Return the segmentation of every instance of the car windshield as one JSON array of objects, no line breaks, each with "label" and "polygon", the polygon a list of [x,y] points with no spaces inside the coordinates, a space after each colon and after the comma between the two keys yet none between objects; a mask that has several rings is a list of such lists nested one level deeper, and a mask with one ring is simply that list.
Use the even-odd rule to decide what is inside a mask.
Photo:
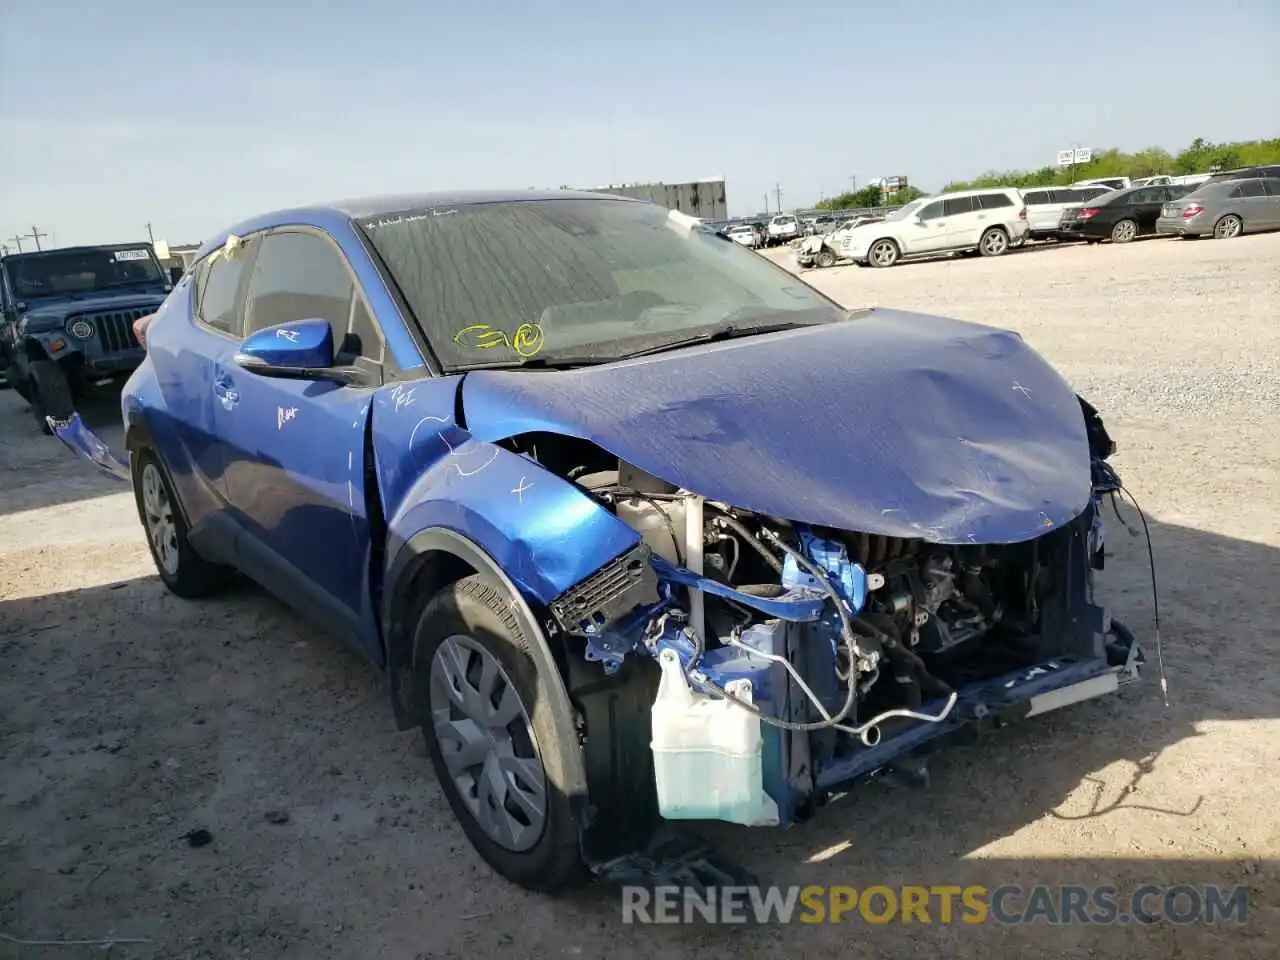
[{"label": "car windshield", "polygon": [[442,363],[451,369],[500,364],[603,362],[706,335],[740,335],[767,328],[828,322],[846,317],[847,312],[784,270],[743,247],[654,204],[615,200],[572,198],[411,210],[359,221]]},{"label": "car windshield", "polygon": [[922,198],[910,202],[901,208],[889,214],[882,219],[886,221],[899,221],[907,219],[916,214],[925,204],[931,198]]},{"label": "car windshield", "polygon": [[131,248],[93,248],[53,251],[10,258],[5,262],[15,298],[30,299],[95,291],[141,283],[161,283],[165,279],[149,247]]}]

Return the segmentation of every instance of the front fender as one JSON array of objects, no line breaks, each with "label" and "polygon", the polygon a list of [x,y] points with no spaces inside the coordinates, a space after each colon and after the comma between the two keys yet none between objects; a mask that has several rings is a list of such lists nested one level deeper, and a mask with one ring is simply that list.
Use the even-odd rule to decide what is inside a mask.
[{"label": "front fender", "polygon": [[28,334],[24,335],[23,348],[28,361],[37,361],[45,359],[60,360],[79,352],[64,332],[59,330]]},{"label": "front fender", "polygon": [[446,455],[433,461],[410,487],[388,525],[388,559],[393,559],[401,547],[422,530],[448,530],[468,540],[491,557],[523,594],[545,605],[639,542],[640,536],[575,485],[557,477],[530,460],[505,449],[470,437],[450,445]]}]

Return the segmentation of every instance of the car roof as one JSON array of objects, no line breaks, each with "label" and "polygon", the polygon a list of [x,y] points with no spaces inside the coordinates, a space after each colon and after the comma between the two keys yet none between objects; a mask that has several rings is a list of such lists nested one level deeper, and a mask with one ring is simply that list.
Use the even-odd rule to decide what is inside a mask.
[{"label": "car roof", "polygon": [[219,232],[202,244],[194,259],[200,260],[225,243],[229,235],[245,235],[285,224],[303,224],[326,226],[369,218],[437,208],[509,203],[581,199],[590,199],[631,203],[643,203],[647,201],[611,194],[573,190],[462,190],[386,195],[352,199],[272,211],[245,220]]},{"label": "car roof", "polygon": [[976,188],[945,193],[926,198],[916,198],[929,200],[946,199],[993,193],[998,193],[1019,192],[1017,188],[1011,187],[988,187],[984,188]]}]

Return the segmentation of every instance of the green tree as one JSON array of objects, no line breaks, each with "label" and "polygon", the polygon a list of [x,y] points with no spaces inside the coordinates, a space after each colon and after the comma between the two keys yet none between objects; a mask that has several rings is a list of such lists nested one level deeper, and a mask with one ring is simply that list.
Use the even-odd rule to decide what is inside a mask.
[{"label": "green tree", "polygon": [[815,209],[830,210],[850,210],[872,208],[884,205],[896,205],[905,203],[928,194],[915,186],[909,185],[895,194],[886,197],[880,187],[872,185],[853,192],[847,192],[838,196],[819,201]]},{"label": "green tree", "polygon": [[1029,171],[988,171],[971,180],[951,182],[944,186],[943,192],[997,186],[1023,188],[1068,183],[1074,180],[1116,176],[1141,177],[1163,174],[1178,175],[1205,173],[1217,165],[1227,170],[1233,167],[1280,163],[1280,138],[1215,144],[1201,138],[1197,138],[1175,155],[1160,147],[1149,147],[1129,154],[1113,148],[1094,151],[1090,163],[1067,168],[1045,167]]}]

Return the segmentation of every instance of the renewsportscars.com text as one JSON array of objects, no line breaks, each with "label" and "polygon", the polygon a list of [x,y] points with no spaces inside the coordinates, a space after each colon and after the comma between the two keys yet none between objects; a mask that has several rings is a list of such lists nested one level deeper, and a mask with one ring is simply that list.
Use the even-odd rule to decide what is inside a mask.
[{"label": "renewsportscars.com text", "polygon": [[622,918],[624,923],[837,923],[841,922],[943,924],[1137,924],[1245,923],[1247,913],[1246,888],[1184,885],[1169,886],[1143,885],[1124,893],[1114,886],[1053,885],[984,887],[975,885],[879,886],[812,886],[800,887],[718,887],[696,892],[672,886],[653,889],[631,886],[622,888]]}]

